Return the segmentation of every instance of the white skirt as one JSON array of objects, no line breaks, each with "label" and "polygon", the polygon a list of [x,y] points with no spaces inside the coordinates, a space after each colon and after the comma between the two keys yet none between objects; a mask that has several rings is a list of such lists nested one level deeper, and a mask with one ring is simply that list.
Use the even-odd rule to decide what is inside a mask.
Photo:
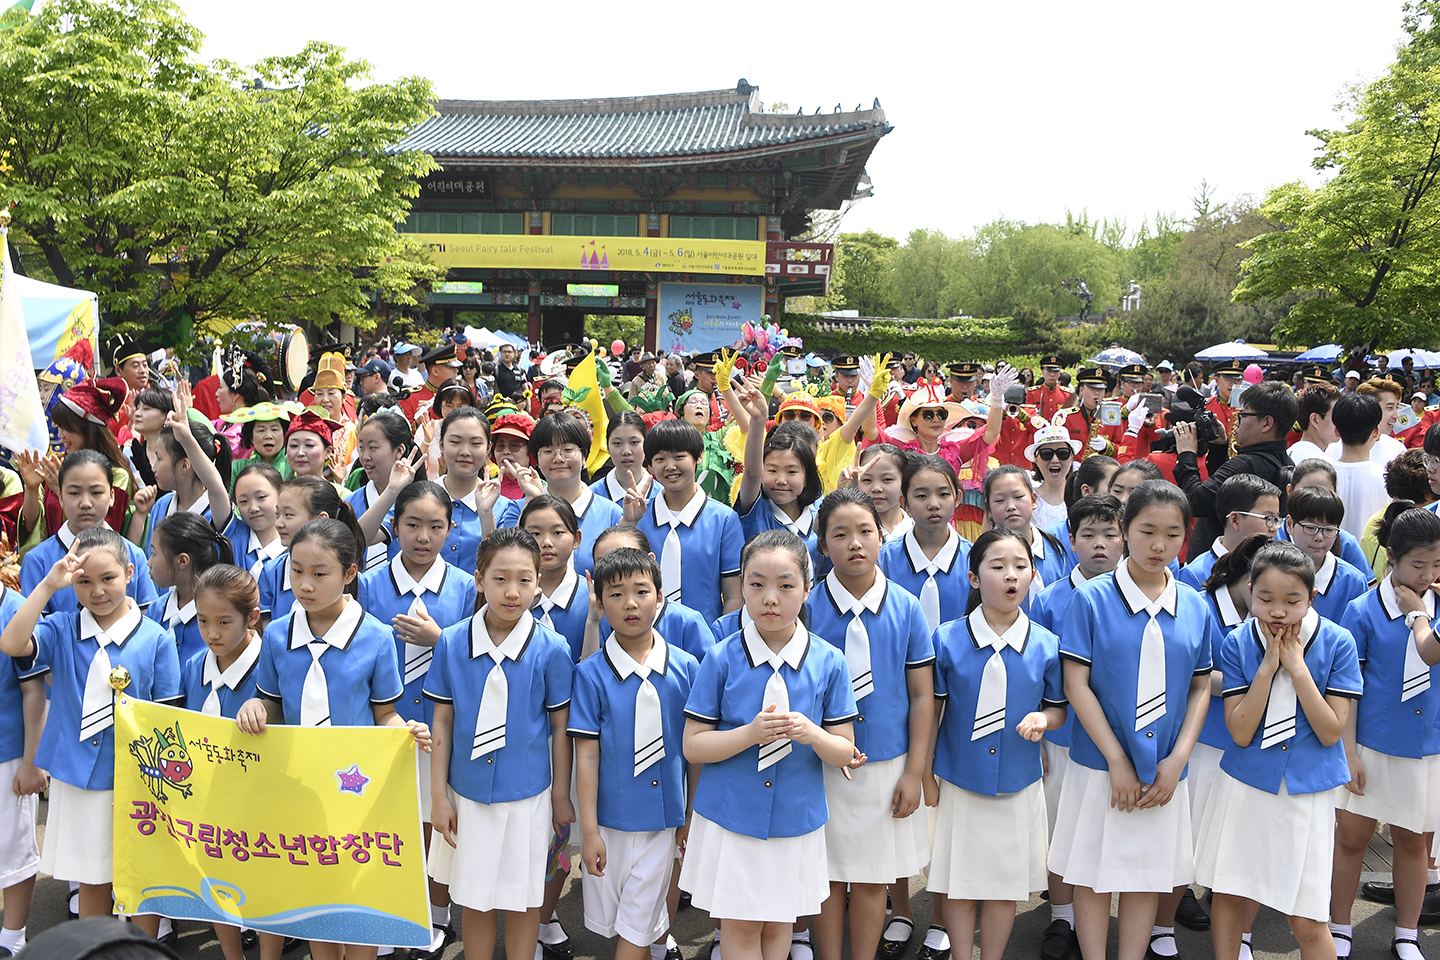
[{"label": "white skirt", "polygon": [[929,860],[929,841],[926,820],[919,808],[908,817],[897,819],[891,815],[894,792],[905,767],[906,757],[902,755],[891,760],[867,763],[852,771],[853,780],[846,780],[839,768],[825,765],[824,772],[829,818],[824,829],[830,881],[836,882],[889,884],[902,877],[910,877],[920,872]]},{"label": "white skirt", "polygon": [[679,887],[691,892],[694,905],[707,911],[713,918],[786,923],[818,913],[831,888],[823,828],[801,836],[762,840],[730,831],[694,812]]},{"label": "white skirt", "polygon": [[429,865],[430,877],[449,886],[451,899],[462,906],[479,911],[522,911],[542,905],[547,851],[552,829],[552,814],[549,788],[528,799],[494,804],[479,803],[456,794],[453,790],[447,790],[457,814],[456,848],[452,848],[442,835],[432,837]]},{"label": "white skirt", "polygon": [[992,797],[967,791],[942,779],[931,865],[927,889],[955,900],[1028,900],[1033,891],[1045,889],[1047,883],[1045,834],[1047,824],[1044,789],[1039,780],[1019,792]]},{"label": "white skirt", "polygon": [[431,785],[431,754],[422,750],[417,752],[418,763],[417,769],[418,773],[420,810],[422,823],[429,824],[431,820],[432,794]]},{"label": "white skirt", "polygon": [[0,765],[0,823],[0,888],[5,888],[35,875],[40,867],[40,853],[36,838],[38,796],[32,794],[18,798],[10,788],[21,765],[21,758],[16,758]]},{"label": "white skirt", "polygon": [[1338,788],[1309,794],[1290,795],[1283,782],[1278,796],[1240,782],[1221,770],[1202,820],[1196,850],[1195,881],[1217,892],[1251,899],[1284,915],[1302,917],[1323,922],[1329,920],[1334,842],[1334,814]]},{"label": "white skirt", "polygon": [[1187,771],[1185,784],[1189,791],[1192,838],[1197,850],[1202,821],[1211,796],[1220,774],[1220,763],[1225,751],[1202,743],[1197,743],[1192,752]]},{"label": "white skirt", "polygon": [[1069,764],[1070,748],[1042,740],[1041,744],[1046,767],[1046,771],[1042,780],[1047,814],[1047,839],[1053,839],[1065,771]]},{"label": "white skirt", "polygon": [[1416,759],[1389,755],[1358,744],[1358,756],[1364,766],[1366,783],[1364,796],[1357,796],[1345,789],[1337,804],[1337,808],[1360,816],[1378,820],[1414,833],[1422,833],[1435,830],[1440,817],[1440,755]]},{"label": "white skirt", "polygon": [[40,870],[56,878],[94,885],[111,883],[113,879],[113,790],[95,791],[74,786],[51,778],[45,841],[39,864]]},{"label": "white skirt", "polygon": [[1073,762],[1067,767],[1048,868],[1069,883],[1090,888],[1098,893],[1129,892],[1169,892],[1192,881],[1194,872],[1188,789],[1182,780],[1169,803],[1162,807],[1122,812],[1111,807],[1112,790],[1109,773]]}]

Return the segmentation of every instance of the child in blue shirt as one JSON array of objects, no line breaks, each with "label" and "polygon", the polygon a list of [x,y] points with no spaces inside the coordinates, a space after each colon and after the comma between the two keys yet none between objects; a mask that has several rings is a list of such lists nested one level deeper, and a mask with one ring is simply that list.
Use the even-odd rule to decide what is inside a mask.
[{"label": "child in blue shirt", "polygon": [[741,605],[739,581],[740,552],[745,539],[738,515],[727,506],[708,497],[695,481],[705,442],[697,429],[682,420],[666,420],[653,425],[645,439],[645,465],[663,493],[647,504],[649,483],[626,494],[625,519],[637,525],[657,552],[668,600],[684,602],[709,622]]},{"label": "child in blue shirt", "polygon": [[1040,741],[1045,731],[1058,728],[1067,717],[1057,637],[1029,619],[1021,609],[1033,575],[1029,546],[1018,532],[1002,528],[981,534],[970,553],[971,610],[967,618],[946,623],[936,632],[936,695],[944,704],[934,755],[932,789],[938,779],[938,809],[928,890],[944,895],[944,916],[953,944],[971,944],[982,916],[981,950],[989,957],[1004,953],[1018,901],[1045,882],[1046,818]]},{"label": "child in blue shirt", "polygon": [[811,635],[800,620],[810,586],[806,579],[808,549],[789,531],[770,530],[747,542],[741,559],[744,598],[752,623],[723,641],[701,665],[686,708],[685,755],[689,763],[704,764],[695,793],[691,832],[679,885],[691,891],[693,903],[720,920],[727,960],[753,960],[786,953],[796,918],[816,914],[830,892],[823,828],[829,816],[821,765],[858,767],[864,759],[854,748],[853,723],[858,714],[843,653]]},{"label": "child in blue shirt", "polygon": [[[212,716],[234,719],[245,702],[257,696],[255,674],[262,641],[255,628],[259,625],[258,588],[252,575],[232,564],[217,564],[206,569],[198,578],[195,590],[196,621],[206,649],[180,666],[186,709]],[[223,954],[228,958],[243,957],[240,926],[213,924]],[[261,932],[262,952],[272,954],[282,950],[284,937]],[[176,517],[162,522],[159,534]]]},{"label": "child in blue shirt", "polygon": [[929,861],[929,838],[925,816],[919,815],[926,758],[935,713],[931,630],[916,598],[888,581],[875,565],[881,548],[881,518],[871,497],[854,488],[840,488],[823,499],[816,520],[822,553],[834,568],[811,592],[807,605],[809,631],[841,651],[848,664],[859,715],[855,728],[856,748],[868,761],[847,778],[836,767],[825,770],[826,801],[831,810],[824,832],[831,891],[816,926],[818,954],[823,958],[840,956],[845,932],[848,884],[851,940],[857,955],[868,956],[876,951],[884,924],[886,888],[900,878],[918,874]]},{"label": "child in blue shirt", "polygon": [[163,626],[175,640],[182,666],[204,651],[206,645],[197,619],[196,590],[199,576],[216,564],[228,564],[233,555],[231,544],[207,521],[195,514],[181,512],[166,517],[155,526],[151,540],[151,553],[148,566],[153,580],[159,588],[167,590],[165,598],[146,609],[146,616]]},{"label": "child in blue shirt", "polygon": [[[333,518],[312,519],[294,535],[288,557],[298,609],[266,626],[256,669],[256,697],[243,704],[237,714],[237,725],[243,732],[262,736],[270,722],[313,727],[338,726],[408,726],[419,749],[429,751],[430,728],[422,721],[405,721],[394,708],[403,693],[392,630],[365,612],[357,598],[359,569],[366,545],[353,527]],[[335,956],[334,948],[312,946],[312,954]]]},{"label": "child in blue shirt", "polygon": [[987,513],[994,528],[1010,529],[1022,535],[1030,546],[1033,554],[1035,579],[1027,596],[1027,610],[1044,587],[1068,576],[1074,560],[1067,556],[1060,538],[1037,527],[1032,520],[1038,496],[1029,473],[1014,465],[1005,465],[986,473],[983,492]]},{"label": "child in blue shirt", "polygon": [[236,475],[233,491],[233,517],[224,532],[232,547],[234,564],[247,571],[258,580],[266,562],[277,558],[285,549],[277,528],[279,499],[284,483],[281,473],[273,466],[258,459],[240,468]]},{"label": "child in blue shirt", "polygon": [[566,641],[531,615],[539,575],[540,551],[533,537],[521,529],[506,526],[485,537],[477,553],[476,585],[485,603],[473,617],[443,630],[424,690],[433,701],[437,747],[431,761],[432,821],[446,843],[436,845],[431,870],[437,880],[448,882],[451,898],[463,907],[462,936],[468,956],[491,956],[497,932],[497,911],[505,912],[507,960],[530,960],[536,953],[549,838],[575,820],[569,795],[571,745],[566,733],[573,669]]},{"label": "child in blue shirt", "polygon": [[[654,627],[669,643],[684,650],[698,661],[703,661],[718,641],[712,627],[695,611],[678,602],[663,600]],[[623,522],[607,529],[595,541],[594,554],[597,564],[603,556],[616,549],[632,547],[654,557],[648,538],[633,524]],[[590,611],[587,621],[585,655],[598,651],[601,634],[608,636],[610,629],[598,600],[594,595],[592,584]]]},{"label": "child in blue shirt", "polygon": [[[575,739],[579,820],[583,834],[585,926],[603,936],[617,937],[616,960],[649,960],[649,946],[663,939],[671,922],[667,906],[676,846],[683,848],[688,834],[687,769],[683,754],[684,710],[699,665],[693,657],[667,642],[654,628],[662,594],[659,565],[649,554],[633,548],[619,548],[597,561],[594,578],[604,612],[617,625],[600,652],[577,667],[568,733]],[[691,779],[700,775],[697,767],[688,772]]]},{"label": "child in blue shirt", "polygon": [[[47,705],[42,666],[23,669],[17,661],[9,659],[0,669],[0,782],[12,785],[0,801],[0,836],[7,841],[0,849],[0,873],[8,903],[14,905],[14,915],[7,914],[0,935],[0,948],[16,955],[25,946],[28,915],[40,862],[40,852],[35,838],[39,796],[46,788],[46,776],[34,765]],[[0,587],[0,622],[11,620],[23,604],[22,596],[9,588]]]},{"label": "child in blue shirt", "polygon": [[135,497],[128,533],[131,539],[143,546],[148,556],[152,551],[151,542],[155,524],[178,511],[194,513],[214,522],[217,529],[224,530],[230,521],[230,508],[227,494],[232,454],[228,438],[215,432],[203,417],[191,417],[190,387],[184,381],[173,397],[174,409],[168,415],[157,442],[149,445],[147,450],[156,482],[155,490],[146,489]]},{"label": "child in blue shirt", "polygon": [[[648,428],[642,416],[633,410],[625,410],[611,415],[606,426],[606,446],[612,469],[590,485],[591,491],[623,507],[626,489],[639,485],[648,475],[643,465],[644,455],[644,439]],[[650,489],[650,497],[658,495],[660,487],[656,486]]]},{"label": "child in blue shirt", "polygon": [[1292,490],[1287,501],[1287,517],[1281,528],[1286,536],[1276,538],[1292,542],[1303,550],[1310,559],[1315,569],[1315,595],[1312,605],[1318,615],[1339,624],[1350,601],[1364,594],[1369,587],[1369,568],[1358,570],[1339,555],[1338,535],[1345,510],[1344,504],[1335,492],[1323,487],[1303,486]]},{"label": "child in blue shirt", "polygon": [[1228,478],[1215,496],[1215,514],[1223,526],[1223,535],[1212,542],[1211,546],[1182,568],[1178,578],[1198,591],[1202,588],[1216,560],[1238,546],[1246,537],[1259,534],[1272,539],[1281,522],[1279,511],[1281,492],[1275,485],[1257,475],[1241,473]]},{"label": "child in blue shirt", "polygon": [[263,623],[289,615],[295,606],[295,595],[292,589],[292,566],[289,556],[291,541],[305,525],[314,520],[328,518],[338,520],[352,530],[354,536],[364,540],[351,506],[342,499],[333,484],[316,476],[297,476],[285,482],[279,496],[276,529],[285,552],[266,562],[257,579]]},{"label": "child in blue shirt", "polygon": [[1365,688],[1344,738],[1351,776],[1337,813],[1331,928],[1339,956],[1349,956],[1353,899],[1367,843],[1378,819],[1390,824],[1394,856],[1396,927],[1391,949],[1402,960],[1420,960],[1417,926],[1425,892],[1427,846],[1423,835],[1440,821],[1440,673],[1440,647],[1434,633],[1435,595],[1431,586],[1440,579],[1440,516],[1399,500],[1387,507],[1376,535],[1388,558],[1388,575],[1348,607],[1340,624],[1354,636]]},{"label": "child in blue shirt", "polygon": [[[357,434],[356,456],[366,475],[366,483],[345,498],[358,517],[364,517],[372,503],[377,502],[388,486],[395,463],[399,460],[412,455],[417,447],[409,424],[398,410],[382,410],[366,419]],[[371,542],[367,547],[365,571],[381,566],[390,556],[388,541],[382,537],[379,542]],[[390,530],[394,515],[393,508],[381,518],[382,529]],[[423,460],[416,467],[414,477],[418,480],[426,480],[426,469]]]},{"label": "child in blue shirt", "polygon": [[[1338,475],[1332,462],[1327,459],[1311,458],[1297,462],[1291,475],[1290,482],[1287,486],[1287,495],[1304,486],[1317,486],[1338,492]],[[1339,557],[1352,565],[1365,576],[1373,579],[1375,568],[1371,558],[1355,536],[1348,531],[1341,529],[1337,538],[1340,545]],[[1276,530],[1275,540],[1288,540],[1285,524]],[[1433,510],[1436,505],[1432,503],[1429,508]]]},{"label": "child in blue shirt", "polygon": [[[1031,621],[1053,632],[1060,628],[1074,592],[1084,582],[1114,571],[1123,557],[1124,544],[1120,524],[1124,506],[1116,496],[1104,493],[1092,493],[1078,498],[1069,505],[1065,537],[1077,564],[1068,576],[1047,586],[1030,606]],[[1046,875],[1052,921],[1044,933],[1043,956],[1068,955],[1078,947],[1074,931],[1074,888],[1052,871]],[[1045,731],[1042,748],[1045,759],[1044,787],[1047,813],[1047,836],[1053,838],[1061,791],[1069,758],[1073,720],[1068,713],[1060,728]],[[1086,464],[1098,458],[1090,457]]]},{"label": "child in blue shirt", "polygon": [[[79,912],[83,917],[111,914],[113,790],[114,774],[113,691],[108,682],[112,668],[125,667],[131,678],[125,694],[177,706],[183,698],[175,643],[159,625],[145,617],[125,592],[133,570],[124,540],[113,531],[97,525],[80,533],[69,553],[57,561],[0,632],[0,653],[34,663],[31,675],[50,674],[50,707],[35,762],[52,776],[46,839],[39,869],[55,877],[80,882]],[[72,585],[81,611],[40,615],[53,593]],[[150,915],[133,918],[153,936],[158,929],[159,916]]]},{"label": "child in blue shirt", "polygon": [[1212,802],[1206,807],[1196,849],[1196,880],[1212,889],[1212,932],[1217,957],[1239,957],[1246,916],[1252,904],[1264,904],[1287,915],[1305,960],[1334,956],[1335,943],[1327,926],[1330,910],[1336,788],[1351,779],[1341,738],[1353,701],[1361,696],[1360,670],[1353,636],[1309,607],[1314,590],[1314,567],[1305,553],[1292,544],[1270,543],[1258,550],[1250,567],[1253,618],[1229,632],[1221,645],[1226,721],[1234,741],[1226,748]]},{"label": "child in blue shirt", "polygon": [[[60,463],[57,478],[59,500],[65,519],[55,534],[27,551],[21,559],[20,581],[22,595],[31,596],[49,572],[72,548],[79,534],[93,527],[108,529],[105,519],[113,502],[110,461],[100,451],[84,449],[66,455]],[[129,582],[129,595],[141,609],[147,608],[159,598],[149,572],[144,552],[127,539],[128,562],[136,570]],[[52,594],[43,613],[78,612],[79,606],[73,589],[65,586]]]},{"label": "child in blue shirt", "polygon": [[742,475],[735,506],[746,539],[767,529],[786,529],[806,541],[813,565],[812,578],[822,569],[818,540],[814,528],[814,506],[824,494],[815,454],[818,438],[814,430],[799,422],[779,423],[767,435],[765,426],[768,413],[767,398],[741,379],[737,385],[737,394],[749,421]]},{"label": "child in blue shirt", "polygon": [[1115,571],[1082,583],[1073,593],[1060,630],[1066,695],[1077,717],[1050,856],[1050,869],[1075,887],[1076,933],[1085,956],[1103,956],[1112,892],[1120,892],[1120,957],[1139,960],[1149,945],[1162,892],[1178,899],[1193,877],[1193,843],[1190,830],[1188,792],[1179,788],[1208,707],[1211,666],[1211,625],[1201,596],[1169,573],[1168,566],[1179,553],[1191,520],[1189,501],[1176,485],[1152,479],[1130,491],[1122,524],[1128,555]]},{"label": "child in blue shirt", "polygon": [[899,537],[887,541],[881,548],[878,564],[885,577],[905,589],[919,600],[928,625],[932,632],[943,623],[964,616],[969,596],[968,559],[971,543],[959,535],[951,522],[959,496],[958,478],[951,463],[936,455],[910,454],[902,474],[902,503],[912,519],[911,529]]},{"label": "child in blue shirt", "polygon": [[569,502],[556,495],[546,493],[530,498],[520,515],[517,525],[531,534],[536,540],[541,552],[540,575],[533,614],[539,622],[561,635],[567,641],[573,662],[580,662],[584,645],[586,620],[589,612],[589,590],[585,577],[577,570],[576,563],[580,546],[584,543],[584,533]]}]

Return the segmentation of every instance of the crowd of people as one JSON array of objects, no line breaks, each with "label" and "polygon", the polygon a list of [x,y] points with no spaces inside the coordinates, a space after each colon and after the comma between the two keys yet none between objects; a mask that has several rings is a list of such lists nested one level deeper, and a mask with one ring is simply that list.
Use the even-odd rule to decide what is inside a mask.
[{"label": "crowd of people", "polygon": [[[71,882],[74,916],[112,913],[113,666],[129,670],[131,695],[234,720],[260,738],[270,724],[406,726],[419,749],[433,932],[428,957],[445,951],[456,904],[467,956],[491,956],[502,916],[508,960],[567,960],[572,950],[555,912],[576,855],[585,922],[626,960],[679,960],[671,923],[683,899],[714,917],[713,960],[841,960],[898,960],[916,940],[920,960],[1005,952],[1019,901],[1046,890],[1051,920],[1035,949],[1043,960],[1105,957],[1112,895],[1118,893],[1120,960],[1176,957],[1175,924],[1211,929],[1216,957],[1248,959],[1259,906],[1287,915],[1305,960],[1348,956],[1362,856],[1378,822],[1390,825],[1395,883],[1367,885],[1366,896],[1395,902],[1394,955],[1418,960],[1421,918],[1440,919],[1440,878],[1427,843],[1440,816],[1440,642],[1432,626],[1440,560],[1440,411],[1430,382],[1383,362],[1264,370],[1235,363],[1071,368],[1047,355],[1036,378],[1001,363],[807,354],[795,343],[768,357],[723,350],[689,357],[563,346],[541,355],[482,350],[452,335],[436,345],[314,351],[308,376],[291,391],[263,354],[232,347],[209,377],[163,379],[165,350],[121,336],[106,345],[101,372],[68,357],[41,373],[53,450],[15,452],[0,473],[0,523],[18,561],[0,600],[1,772],[15,787],[0,804],[1,957],[21,951],[37,872]],[[216,925],[225,960],[282,955],[283,937]],[[909,889],[918,874],[933,898],[933,926],[916,932]],[[567,378],[593,357],[604,417]],[[315,943],[314,958],[374,957],[377,947]],[[37,796],[49,788],[44,850],[36,844]],[[162,939],[170,920],[142,915],[133,922]],[[1208,914],[1191,884],[1212,892]]]}]

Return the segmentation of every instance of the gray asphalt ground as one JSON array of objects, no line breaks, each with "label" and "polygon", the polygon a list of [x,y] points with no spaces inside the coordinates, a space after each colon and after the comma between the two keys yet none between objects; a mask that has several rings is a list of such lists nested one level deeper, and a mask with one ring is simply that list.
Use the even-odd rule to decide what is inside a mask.
[{"label": "gray asphalt ground", "polygon": [[[607,960],[615,954],[612,944],[584,928],[578,864],[571,875],[559,905],[560,918],[570,936],[576,960]],[[1394,925],[1394,910],[1357,898],[1354,913],[1354,958],[1389,958]],[[1042,934],[1050,919],[1048,904],[1037,896],[1021,906],[1004,960],[1037,960]],[[1299,958],[1298,949],[1284,916],[1263,908],[1254,929],[1254,954],[1256,958]],[[67,884],[42,876],[38,883],[28,927],[29,936],[66,921]],[[707,959],[713,926],[705,912],[692,907],[681,912],[675,923],[675,934],[685,960]],[[185,960],[224,960],[210,925],[184,921],[177,924],[179,934],[171,947]],[[917,877],[910,886],[917,933],[905,957],[914,959],[930,919],[931,900]],[[1213,956],[1209,932],[1193,932],[1181,927],[1176,931],[1181,960],[1199,960]],[[1440,927],[1420,929],[1420,944],[1426,956],[1440,958]],[[460,942],[447,946],[443,960],[454,960],[465,955]],[[302,946],[285,955],[287,960],[307,960],[309,951]],[[1109,957],[1116,953],[1115,927],[1112,920]],[[1388,879],[1388,875],[1366,874],[1362,879]],[[503,958],[503,945],[497,945],[495,957]],[[258,957],[258,947],[247,954],[253,960]],[[452,920],[459,931],[459,909]],[[397,951],[397,958],[405,957],[404,951]]]}]

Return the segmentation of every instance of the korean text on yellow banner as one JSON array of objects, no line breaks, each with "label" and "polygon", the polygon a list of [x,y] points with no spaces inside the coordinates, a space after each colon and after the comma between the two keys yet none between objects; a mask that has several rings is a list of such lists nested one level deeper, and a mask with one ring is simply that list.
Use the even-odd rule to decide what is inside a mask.
[{"label": "korean text on yellow banner", "polygon": [[118,914],[158,913],[169,917],[245,925],[254,930],[314,940],[390,946],[429,947],[430,929],[414,740],[406,728],[307,728],[273,725],[260,737],[241,733],[235,722],[121,696],[115,706],[114,890]]}]

